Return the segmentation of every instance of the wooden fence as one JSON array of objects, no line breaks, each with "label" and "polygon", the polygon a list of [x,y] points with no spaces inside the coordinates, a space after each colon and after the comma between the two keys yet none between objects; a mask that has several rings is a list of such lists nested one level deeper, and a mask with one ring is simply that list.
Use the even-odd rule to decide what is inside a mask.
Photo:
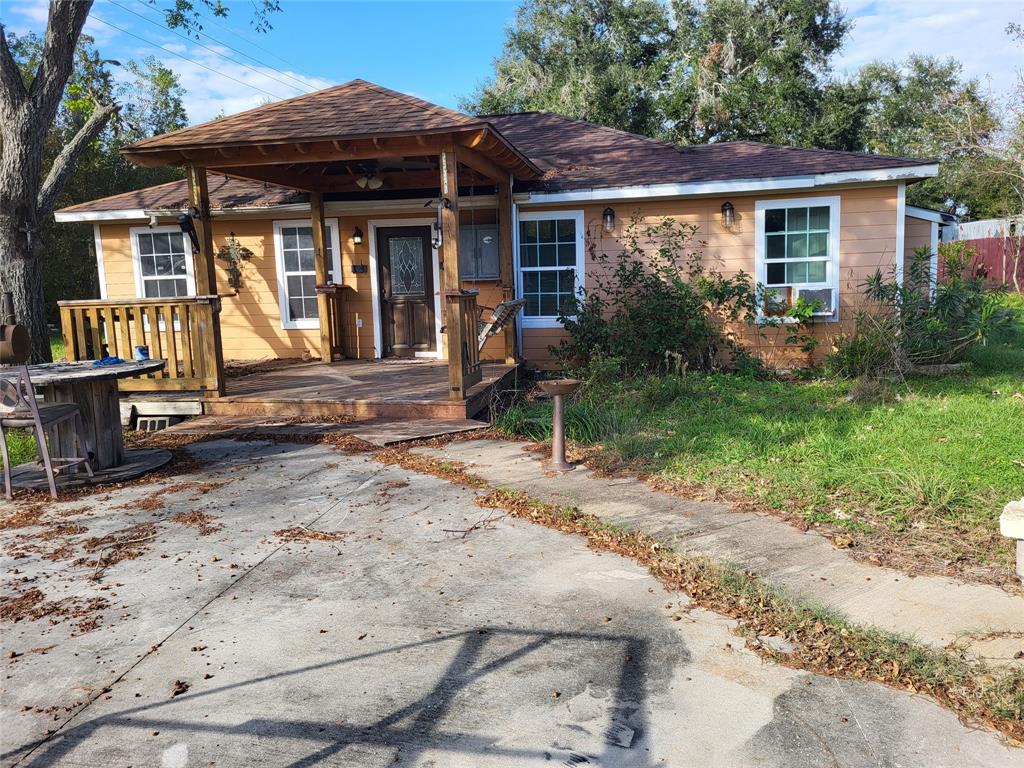
[{"label": "wooden fence", "polygon": [[67,361],[96,360],[108,355],[132,360],[135,346],[148,346],[150,358],[166,360],[166,369],[150,377],[121,380],[120,388],[127,391],[202,391],[218,393],[223,379],[216,342],[215,324],[219,322],[219,299],[216,295],[170,299],[140,299],[58,302]]}]

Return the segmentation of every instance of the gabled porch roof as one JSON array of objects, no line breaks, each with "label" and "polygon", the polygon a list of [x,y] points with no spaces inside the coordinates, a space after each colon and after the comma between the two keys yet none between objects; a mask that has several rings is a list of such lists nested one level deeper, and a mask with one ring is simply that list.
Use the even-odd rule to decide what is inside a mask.
[{"label": "gabled porch roof", "polygon": [[453,145],[469,150],[466,157],[476,159],[486,177],[502,176],[526,180],[540,177],[541,171],[503,136],[493,124],[362,80],[354,80],[341,85],[137,142],[122,151],[127,159],[145,166],[180,164],[198,166],[240,178],[270,182],[308,191],[335,192],[355,190],[357,179],[370,173],[384,176],[389,189],[436,187],[438,153]]}]

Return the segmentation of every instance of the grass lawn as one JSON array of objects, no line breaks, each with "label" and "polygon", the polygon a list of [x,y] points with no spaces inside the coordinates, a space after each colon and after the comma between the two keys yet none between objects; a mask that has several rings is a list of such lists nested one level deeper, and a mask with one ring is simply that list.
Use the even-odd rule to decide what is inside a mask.
[{"label": "grass lawn", "polygon": [[[755,380],[723,373],[647,379],[587,388],[566,410],[569,438],[601,448],[597,458],[613,465],[624,463],[683,485],[710,489],[834,531],[838,540],[879,561],[1005,582],[1013,575],[1011,542],[998,534],[998,516],[1006,501],[1024,496],[1024,297],[1009,299],[1020,311],[1015,326],[988,346],[974,351],[964,371],[939,379],[914,378],[894,387],[886,401],[867,404],[847,400],[856,383],[843,380],[817,380],[804,383]],[[550,405],[543,402],[506,411],[497,424],[506,431],[539,439],[549,436]]]}]

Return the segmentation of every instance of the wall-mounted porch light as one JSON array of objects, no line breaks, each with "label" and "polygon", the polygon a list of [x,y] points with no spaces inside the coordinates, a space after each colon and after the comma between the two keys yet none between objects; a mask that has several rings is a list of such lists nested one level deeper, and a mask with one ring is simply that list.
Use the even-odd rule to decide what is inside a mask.
[{"label": "wall-mounted porch light", "polygon": [[723,222],[726,227],[732,227],[735,222],[735,210],[734,206],[731,202],[727,201],[722,204],[721,209]]},{"label": "wall-mounted porch light", "polygon": [[177,216],[177,222],[182,232],[188,236],[191,242],[192,248],[195,253],[200,253],[200,243],[197,232],[194,226],[193,217],[190,208],[190,212],[183,213]]},{"label": "wall-mounted porch light", "polygon": [[360,227],[356,226],[354,229],[352,238],[352,242],[356,245],[361,245],[363,242],[363,233]]},{"label": "wall-mounted porch light", "polygon": [[615,213],[613,209],[608,207],[602,212],[602,222],[604,233],[611,233],[614,231],[615,221]]}]

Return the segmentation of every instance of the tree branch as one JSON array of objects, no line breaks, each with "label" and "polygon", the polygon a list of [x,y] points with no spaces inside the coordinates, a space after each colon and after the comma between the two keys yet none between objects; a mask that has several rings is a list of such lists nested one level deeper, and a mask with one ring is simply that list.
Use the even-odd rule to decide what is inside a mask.
[{"label": "tree branch", "polygon": [[0,23],[0,87],[0,91],[9,108],[13,109],[16,104],[24,99],[27,93],[19,68],[9,48],[6,37],[7,33],[5,27]]},{"label": "tree branch", "polygon": [[47,216],[52,209],[80,153],[101,131],[109,119],[120,107],[115,103],[97,106],[88,120],[70,142],[66,144],[54,161],[39,193],[37,204],[40,217]]},{"label": "tree branch", "polygon": [[75,50],[83,27],[93,4],[93,0],[51,0],[47,25],[40,61],[29,94],[37,100],[36,117],[38,124],[49,127],[52,123],[68,80],[73,70]]}]

